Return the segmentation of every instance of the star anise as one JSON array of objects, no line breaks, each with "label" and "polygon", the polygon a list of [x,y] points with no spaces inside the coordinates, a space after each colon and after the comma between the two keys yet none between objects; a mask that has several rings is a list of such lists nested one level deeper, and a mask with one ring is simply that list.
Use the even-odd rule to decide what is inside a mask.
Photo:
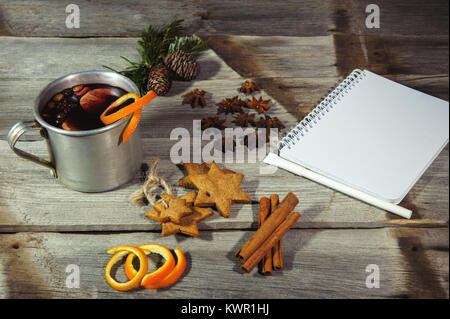
[{"label": "star anise", "polygon": [[248,95],[256,91],[258,91],[260,90],[256,83],[257,82],[251,81],[246,80],[244,84],[240,87],[239,91]]},{"label": "star anise", "polygon": [[263,113],[269,109],[270,109],[271,106],[268,103],[270,102],[270,98],[269,100],[263,100],[261,96],[258,100],[254,97],[252,97],[252,101],[247,101],[246,103],[248,108],[257,110],[259,114],[260,113]]},{"label": "star anise", "polygon": [[221,130],[225,129],[225,127],[223,124],[225,123],[225,119],[223,120],[218,117],[217,115],[213,117],[208,117],[204,119],[201,120],[201,129],[204,130],[208,128],[213,127],[218,129]]},{"label": "star anise", "polygon": [[283,123],[276,117],[271,117],[265,114],[265,118],[261,117],[258,121],[255,122],[255,126],[259,128],[265,128],[266,130],[266,142],[269,142],[270,138],[270,129],[272,128],[276,128],[282,131],[285,127]]},{"label": "star anise", "polygon": [[226,113],[224,114],[235,113],[244,113],[244,111],[242,108],[246,103],[247,102],[243,101],[236,96],[232,98],[226,98],[216,104],[220,107],[218,109],[217,114]]},{"label": "star anise", "polygon": [[189,104],[194,108],[200,106],[202,107],[206,106],[206,101],[204,97],[206,93],[205,91],[201,90],[200,90],[196,88],[192,91],[182,96],[186,98],[184,99],[183,104]]},{"label": "star anise", "polygon": [[267,115],[265,115],[265,119],[261,117],[258,121],[255,122],[256,127],[261,128],[266,128],[268,129],[273,128],[277,128],[281,130],[285,128],[284,124],[276,117],[273,117],[273,118]]},{"label": "star anise", "polygon": [[247,111],[246,113],[238,114],[232,122],[242,127],[254,126],[255,122],[255,114],[249,114]]}]

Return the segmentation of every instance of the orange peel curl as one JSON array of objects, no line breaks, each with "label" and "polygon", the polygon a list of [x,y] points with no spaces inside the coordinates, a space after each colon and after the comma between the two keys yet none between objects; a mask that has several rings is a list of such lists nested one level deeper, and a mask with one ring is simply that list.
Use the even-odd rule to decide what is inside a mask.
[{"label": "orange peel curl", "polygon": [[[155,253],[159,254],[165,258],[165,263],[155,271],[144,276],[141,281],[141,287],[146,283],[154,284],[165,278],[173,269],[175,265],[175,260],[172,254],[169,249],[161,245],[157,244],[145,244],[138,247],[139,249],[143,250],[146,255],[151,253]],[[138,272],[133,265],[133,261],[136,255],[130,254],[127,258],[125,265],[125,272],[128,278],[134,278]]]},{"label": "orange peel curl", "polygon": [[[106,280],[111,287],[119,291],[127,291],[135,287],[139,286],[140,282],[147,272],[148,268],[148,261],[144,251],[137,247],[122,245],[124,246],[119,246],[109,249],[106,253],[115,254],[110,260],[107,264],[105,268],[105,274]],[[139,258],[140,262],[140,268],[132,278],[129,278],[129,281],[124,283],[117,282],[111,275],[111,270],[115,263],[121,258],[125,256],[130,253]]]}]

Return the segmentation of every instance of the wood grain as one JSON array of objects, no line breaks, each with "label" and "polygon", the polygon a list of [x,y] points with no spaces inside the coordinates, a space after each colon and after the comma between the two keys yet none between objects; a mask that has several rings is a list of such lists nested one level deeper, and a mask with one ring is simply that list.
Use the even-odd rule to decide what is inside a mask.
[{"label": "wood grain", "polygon": [[[129,203],[128,198],[140,185],[139,175],[131,182],[112,192],[93,194],[80,193],[68,189],[52,178],[47,170],[33,163],[20,159],[10,150],[6,142],[0,141],[0,231],[6,232],[25,231],[104,231],[159,230],[161,226],[148,220],[144,217],[145,208],[138,208]],[[342,227],[383,227],[383,220],[396,218],[395,216],[305,179],[279,169],[273,174],[268,175],[261,173],[259,164],[245,163],[225,164],[224,166],[246,175],[242,187],[254,201],[258,201],[260,197],[276,193],[282,197],[291,190],[301,199],[298,209],[303,215],[296,226],[301,228]],[[410,192],[402,204],[414,211],[413,219],[434,219],[436,225],[448,223],[448,172],[449,148],[447,147],[426,172]],[[170,142],[167,138],[144,138],[143,143],[145,161],[149,166],[154,157],[160,157],[159,174],[175,187],[177,194],[183,194],[189,190],[176,187],[177,183],[184,175],[170,159],[169,155],[171,146],[175,141]],[[199,224],[201,229],[234,229],[256,227],[258,207],[256,202],[251,205],[237,204],[232,206],[231,215],[227,220],[218,214]],[[32,153],[45,156],[45,146],[43,142],[23,143],[23,149]]]},{"label": "wood grain", "polygon": [[331,22],[328,16],[328,9],[326,5],[318,5],[315,0],[301,1],[291,0],[278,3],[272,2],[268,11],[268,4],[257,0],[253,0],[242,2],[226,2],[214,0],[187,1],[175,0],[164,1],[160,0],[152,1],[151,6],[147,1],[135,0],[124,2],[117,1],[101,2],[93,2],[86,0],[76,2],[80,9],[80,29],[67,29],[65,23],[67,14],[65,12],[66,3],[55,1],[48,2],[44,1],[12,1],[1,0],[0,7],[4,21],[0,26],[0,34],[19,36],[53,36],[72,37],[101,36],[128,37],[138,36],[143,28],[147,27],[149,23],[159,25],[166,24],[175,13],[185,20],[184,27],[188,33],[199,32],[236,34],[283,35],[325,35]]},{"label": "wood grain", "polygon": [[184,1],[178,0],[155,0],[150,4],[143,0],[96,2],[85,0],[76,1],[80,11],[80,29],[68,29],[65,24],[67,15],[65,11],[66,3],[54,0],[50,2],[46,1],[18,0],[14,1],[0,0],[0,35],[25,36],[92,37],[106,36],[121,37],[138,36],[143,28],[150,23],[159,25],[166,24],[175,12],[185,20],[184,25],[187,32],[238,35],[250,35],[319,36],[333,33],[376,34],[382,32],[386,34],[417,35],[448,34],[448,1],[444,0],[427,1],[413,0],[390,1],[386,0],[377,1],[380,11],[381,29],[366,29],[365,20],[367,16],[366,7],[371,2],[354,0],[342,1],[326,0],[322,1],[308,0],[304,1],[294,0],[267,3],[263,1],[249,0],[244,2],[211,0]]},{"label": "wood grain", "polygon": [[[260,276],[255,270],[250,274],[244,274],[239,270],[240,262],[236,260],[233,254],[251,234],[251,231],[201,232],[200,238],[189,238],[179,235],[162,238],[156,233],[89,234],[28,233],[0,234],[0,298],[187,298],[254,298],[416,298],[422,296],[448,299],[448,228],[426,229],[422,228],[412,229],[394,228],[389,229],[355,230],[291,230],[284,236],[283,247],[286,268],[281,272],[274,272],[272,276]],[[181,280],[171,287],[157,290],[136,289],[128,293],[117,292],[108,286],[104,277],[104,267],[111,256],[104,252],[109,248],[124,244],[137,245],[156,241],[172,249],[180,247],[186,255],[188,266]],[[380,273],[380,288],[368,289],[365,284],[367,276],[366,267],[371,264],[378,265]],[[66,266],[76,264],[80,271],[80,288],[66,288]],[[124,279],[123,270],[119,267],[116,274],[119,281]]]},{"label": "wood grain", "polygon": [[[236,89],[244,79],[254,78],[274,104],[271,112],[290,126],[306,115],[328,91],[354,68],[366,68],[406,85],[448,101],[448,0],[424,1],[417,0],[377,1],[381,11],[381,29],[366,29],[365,24],[367,1],[297,0],[270,3],[254,0],[244,2],[157,0],[151,2],[138,0],[99,2],[80,0],[81,29],[66,29],[65,3],[58,1],[0,0],[0,176],[0,298],[219,298],[448,298],[448,186],[449,149],[448,145],[401,204],[414,210],[413,220],[401,219],[307,180],[279,170],[273,175],[261,174],[259,165],[248,163],[226,164],[228,168],[246,174],[242,187],[255,202],[248,205],[233,205],[229,220],[217,215],[199,224],[202,236],[198,239],[175,236],[161,239],[159,225],[144,218],[145,208],[138,208],[128,202],[128,197],[141,183],[138,175],[133,181],[113,192],[98,194],[84,194],[68,190],[51,177],[46,170],[19,158],[11,152],[5,140],[8,130],[16,121],[30,118],[33,100],[47,83],[68,73],[101,68],[105,64],[119,69],[126,66],[120,55],[136,60],[136,41],[142,29],[150,24],[166,24],[175,12],[184,19],[183,25],[188,33],[197,33],[209,42],[211,49],[200,59],[201,73],[196,82],[175,82],[169,96],[156,100],[143,112],[142,131],[145,163],[150,164],[155,155],[161,158],[159,174],[174,184],[184,175],[169,159],[170,148],[175,142],[167,139],[174,127],[190,127],[192,120],[215,114],[215,104],[220,98],[237,95]],[[114,291],[105,283],[103,271],[109,256],[104,252],[107,248],[126,243],[136,245],[148,242],[159,242],[172,248],[181,247],[188,255],[188,268],[181,281],[171,288],[157,291],[138,290],[125,294]],[[284,248],[287,270],[264,279],[254,273],[245,276],[239,272],[239,263],[231,256],[249,237],[256,226],[258,208],[256,200],[275,192],[283,196],[291,190],[300,198],[301,219],[287,235]],[[192,110],[181,102],[181,95],[196,87],[207,90],[208,107]],[[65,286],[67,264],[79,264],[81,272],[81,289],[70,289]],[[46,152],[38,134],[30,134],[18,146],[45,157]],[[370,264],[379,265],[381,280],[380,289],[367,289],[365,267]],[[175,191],[180,195],[187,191],[176,187]]]},{"label": "wood grain", "polygon": [[331,36],[309,37],[278,37],[214,35],[204,36],[213,50],[231,67],[244,77],[253,77],[263,84],[266,92],[279,101],[291,114],[300,119],[310,112],[317,102],[322,98],[355,68],[367,69],[390,78],[403,84],[440,98],[448,100],[448,36],[435,35],[431,36],[376,34],[359,35],[335,32]]},{"label": "wood grain", "polygon": [[[46,170],[17,157],[9,148],[6,141],[0,141],[1,157],[0,211],[0,230],[5,232],[26,231],[103,231],[158,230],[160,225],[148,221],[143,215],[145,209],[132,206],[128,201],[128,197],[139,185],[139,175],[133,181],[116,191],[102,194],[83,194],[66,189],[50,176]],[[119,58],[121,54],[131,58],[135,52],[136,39],[28,39],[5,37],[6,44],[0,50],[5,53],[7,63],[0,73],[1,82],[0,102],[8,107],[2,110],[0,121],[0,137],[4,139],[9,129],[16,121],[29,118],[31,104],[41,88],[56,77],[72,72],[95,68],[103,62],[121,69],[126,64]],[[161,157],[160,174],[175,185],[184,174],[170,161],[170,150],[176,141],[169,141],[170,133],[175,128],[186,128],[192,133],[192,121],[216,114],[216,103],[226,97],[234,96],[243,79],[218,57],[214,51],[208,50],[200,59],[201,72],[197,80],[192,82],[175,82],[168,96],[156,99],[143,111],[141,125],[145,161],[150,164],[154,157]],[[282,49],[277,50],[275,45],[263,47],[261,37],[235,37],[229,40],[242,46],[246,42],[259,43],[253,57],[262,56],[278,65],[277,72],[273,71],[258,79],[263,89],[261,95],[271,98],[266,88],[271,81],[282,81],[277,90],[272,90],[276,96],[284,96],[284,92],[302,92],[290,103],[285,97],[282,104],[273,98],[269,114],[280,118],[287,127],[292,126],[317,103],[340,78],[333,67],[326,68],[330,55],[322,53],[324,49],[331,54],[333,41],[330,37],[299,38],[285,37],[275,37]],[[258,166],[251,163],[235,164],[226,166],[246,175],[243,187],[255,202],[261,197],[276,193],[282,196],[291,190],[301,198],[300,210],[305,216],[295,226],[304,228],[329,227],[383,227],[384,221],[394,217],[390,214],[335,192],[315,183],[280,170],[274,175],[263,175]],[[435,220],[427,226],[445,224],[448,220],[448,154],[447,147],[411,192],[403,204],[416,212],[418,218]],[[234,229],[255,227],[257,205],[234,205],[229,220],[215,216],[200,225],[201,229]],[[182,103],[182,95],[195,87],[206,90],[207,107],[194,109]],[[38,134],[26,136],[18,146],[31,153],[46,157],[46,149]],[[289,60],[282,58],[291,51],[284,46],[294,49],[301,58],[296,58],[299,70],[304,70],[305,74],[287,67]],[[301,115],[296,118],[285,111],[284,104],[295,106]],[[38,56],[27,60],[26,53],[36,47],[40,48]],[[56,49],[62,46],[68,50],[62,54],[55,54]],[[325,72],[319,75],[315,67],[320,65]],[[288,78],[289,72],[299,72],[294,78]],[[43,188],[45,192],[35,193],[36,187]],[[282,78],[273,78],[277,73],[284,74]],[[228,116],[227,125],[231,125],[232,116]],[[44,56],[55,56],[55,59],[45,59]],[[407,79],[413,83],[415,77],[411,76]],[[176,189],[181,194],[187,190]],[[421,79],[422,86],[428,79]]]},{"label": "wood grain", "polygon": [[[214,51],[208,50],[201,59],[201,71],[197,81],[209,81],[202,83],[209,91],[216,91],[214,86],[222,86],[223,94],[207,96],[209,104],[214,104],[219,98],[236,93],[233,86],[240,85],[241,78],[255,78],[268,94],[283,105],[295,118],[302,119],[340,80],[357,67],[371,69],[403,84],[440,98],[448,100],[448,51],[448,37],[421,37],[381,36],[369,35],[363,38],[352,36],[337,35],[331,36],[301,38],[295,37],[204,36]],[[104,64],[120,70],[127,66],[126,62],[121,59],[120,55],[136,60],[136,38],[119,39],[109,38],[81,39],[27,38],[3,37],[0,51],[4,57],[0,70],[1,87],[0,103],[11,105],[0,119],[0,139],[5,136],[9,127],[19,120],[41,90],[47,83],[63,75],[84,70],[101,69]],[[195,86],[197,82],[175,82],[168,99],[164,98],[170,105],[179,103],[179,94]],[[210,80],[236,79],[234,83],[209,82]],[[37,51],[32,59],[27,55],[30,50]],[[431,49],[435,54],[429,55]]]}]

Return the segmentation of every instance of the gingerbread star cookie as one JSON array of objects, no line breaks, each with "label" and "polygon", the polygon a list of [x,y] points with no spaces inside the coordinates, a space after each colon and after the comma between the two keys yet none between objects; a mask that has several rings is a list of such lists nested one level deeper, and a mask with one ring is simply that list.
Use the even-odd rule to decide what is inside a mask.
[{"label": "gingerbread star cookie", "polygon": [[240,203],[250,203],[251,201],[248,195],[239,187],[245,175],[234,173],[226,173],[222,170],[213,161],[207,174],[193,175],[190,178],[191,182],[199,191],[197,196],[194,202],[194,206],[203,207],[208,207],[215,206],[218,211],[225,217],[229,217],[231,204],[235,202]]},{"label": "gingerbread star cookie", "polygon": [[[202,220],[212,215],[214,213],[211,210],[197,207],[193,207],[194,202],[197,195],[197,192],[191,192],[179,198],[184,200],[186,204],[193,212],[188,215],[186,215],[180,218],[179,222],[177,223],[171,220],[167,221],[162,221],[161,215],[163,210],[165,207],[163,203],[159,203],[154,206],[152,211],[146,212],[145,216],[150,219],[162,223],[162,232],[161,234],[163,237],[178,233],[180,233],[191,236],[198,237],[199,233],[197,224]],[[163,198],[166,196],[167,199],[168,194],[163,194]]]},{"label": "gingerbread star cookie", "polygon": [[199,237],[199,232],[197,223],[204,219],[205,219],[214,213],[210,210],[205,208],[195,207],[193,209],[194,213],[185,217],[181,219],[180,223],[178,224],[171,222],[167,222],[162,224],[162,232],[161,234],[163,237],[178,233],[180,233],[191,236],[195,237]]},{"label": "gingerbread star cookie", "polygon": [[[191,176],[196,175],[198,175],[207,174],[211,167],[212,163],[205,163],[201,164],[191,163],[184,163],[183,165],[187,173],[187,176],[179,182],[179,186],[186,188],[195,189],[196,187],[192,184],[191,180]],[[235,173],[234,171],[227,169],[221,169],[226,173]]]},{"label": "gingerbread star cookie", "polygon": [[[186,205],[190,208],[193,206],[197,193],[195,192],[191,192],[187,194],[186,194],[179,198],[186,201]],[[158,210],[157,211],[159,214],[165,207],[164,203],[163,202],[159,202],[153,206],[154,210]],[[162,195],[163,199],[165,200],[171,196],[165,193],[163,194]]]},{"label": "gingerbread star cookie", "polygon": [[188,207],[185,199],[175,197],[167,194],[163,194],[162,197],[168,206],[167,209],[164,205],[160,211],[160,222],[172,221],[176,223],[180,223],[180,219],[183,217],[193,213],[192,209]]}]

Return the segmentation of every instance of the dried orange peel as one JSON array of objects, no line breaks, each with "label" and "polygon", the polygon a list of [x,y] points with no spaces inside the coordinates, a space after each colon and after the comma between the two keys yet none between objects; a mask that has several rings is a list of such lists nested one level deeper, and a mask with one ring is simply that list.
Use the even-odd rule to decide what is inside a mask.
[{"label": "dried orange peel", "polygon": [[[119,291],[127,291],[138,286],[149,289],[154,289],[167,287],[175,283],[181,276],[184,272],[186,267],[186,258],[179,248],[175,249],[176,260],[169,249],[159,244],[146,244],[138,247],[128,246],[120,246],[107,250],[108,253],[115,254],[107,264],[105,270],[106,279],[110,286]],[[122,283],[117,282],[111,275],[111,270],[113,266],[118,260],[128,255],[125,262],[125,272],[129,280],[128,282]],[[164,257],[165,263],[154,272],[147,274],[148,264],[147,255],[151,253],[157,253]],[[133,261],[136,256],[140,259],[140,263],[139,271],[134,268]]]},{"label": "dried orange peel", "polygon": [[[172,254],[169,249],[161,245],[155,244],[146,244],[138,247],[147,255],[151,253],[155,253],[159,254],[164,257],[165,263],[155,271],[149,274],[147,274],[143,277],[141,282],[141,286],[144,286],[144,284],[155,284],[164,279],[167,275],[171,273],[175,266],[175,260]],[[129,279],[134,278],[138,272],[134,267],[132,263],[135,257],[135,254],[130,254],[127,258],[125,265],[125,271]]]},{"label": "dried orange peel", "polygon": [[186,260],[184,255],[181,250],[178,248],[174,250],[177,257],[177,264],[173,269],[170,274],[169,274],[163,279],[157,282],[153,283],[149,282],[145,282],[145,278],[141,281],[141,286],[147,289],[155,289],[167,287],[175,283],[181,276],[183,274],[186,267]]},{"label": "dried orange peel", "polygon": [[123,133],[123,136],[122,139],[124,145],[132,135],[136,129],[139,123],[142,111],[142,109],[138,109],[133,115]]},{"label": "dried orange peel", "polygon": [[148,93],[141,98],[135,98],[134,102],[122,108],[121,108],[114,112],[112,112],[113,110],[125,102],[130,99],[133,93],[126,94],[119,98],[114,102],[107,108],[105,110],[100,116],[100,120],[106,125],[110,124],[119,120],[133,113],[142,108],[152,100],[152,99],[158,95],[153,91],[149,91]]},{"label": "dried orange peel", "polygon": [[[106,252],[112,254],[116,253],[110,260],[107,264],[105,270],[105,276],[108,283],[111,287],[117,290],[122,291],[127,291],[138,286],[143,278],[147,272],[148,268],[148,261],[144,251],[139,248],[131,246],[119,246],[110,249]],[[132,278],[128,282],[122,283],[117,282],[111,275],[111,269],[116,263],[119,259],[125,256],[130,253],[136,255],[140,261],[140,268]]]},{"label": "dried orange peel", "polygon": [[[124,95],[120,97],[109,106],[100,116],[100,120],[106,125],[110,124],[119,120],[133,113],[134,113],[123,133],[122,142],[123,140],[124,145],[132,135],[136,129],[139,123],[143,107],[150,102],[153,98],[157,96],[153,91],[149,91],[146,95],[141,98],[136,94],[130,93]],[[122,108],[119,106],[131,99],[134,102]],[[113,110],[117,107],[116,111]]]}]

